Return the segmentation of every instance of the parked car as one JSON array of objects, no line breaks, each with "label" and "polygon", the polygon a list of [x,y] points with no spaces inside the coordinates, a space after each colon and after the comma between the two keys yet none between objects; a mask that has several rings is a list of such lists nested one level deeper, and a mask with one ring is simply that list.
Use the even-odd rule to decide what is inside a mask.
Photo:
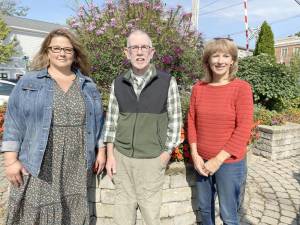
[{"label": "parked car", "polygon": [[2,105],[8,101],[10,93],[11,93],[16,84],[16,83],[5,80],[0,80],[0,105]]}]

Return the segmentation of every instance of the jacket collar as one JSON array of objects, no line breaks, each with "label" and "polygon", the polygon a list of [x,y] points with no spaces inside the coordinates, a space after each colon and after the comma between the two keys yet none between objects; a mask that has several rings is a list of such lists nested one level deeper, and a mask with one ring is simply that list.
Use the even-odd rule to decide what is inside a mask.
[{"label": "jacket collar", "polygon": [[[80,82],[82,82],[82,83],[86,81],[90,82],[92,81],[91,78],[88,77],[83,75],[80,71],[79,69],[72,69],[72,70],[75,74],[75,75],[79,77]],[[45,68],[41,70],[40,70],[37,75],[38,78],[50,77],[49,72],[48,74],[48,70],[49,69]]]}]

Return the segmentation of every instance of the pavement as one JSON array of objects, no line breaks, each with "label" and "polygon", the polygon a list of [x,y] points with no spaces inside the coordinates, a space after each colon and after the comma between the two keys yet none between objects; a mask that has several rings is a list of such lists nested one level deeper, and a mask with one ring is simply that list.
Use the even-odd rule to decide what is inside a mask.
[{"label": "pavement", "polygon": [[250,158],[248,165],[248,173],[245,200],[243,205],[242,220],[242,224],[245,225],[251,224],[256,225],[300,225],[300,155],[288,159],[272,161],[261,157],[252,155]]},{"label": "pavement", "polygon": [[[250,155],[248,163],[248,174],[246,190],[244,202],[241,214],[241,225],[300,225],[300,155],[289,159],[272,161],[261,157],[260,156]],[[3,156],[0,154],[0,225],[4,225],[4,218],[6,210],[6,206],[8,197],[8,188],[9,186],[4,174],[3,162]]]}]

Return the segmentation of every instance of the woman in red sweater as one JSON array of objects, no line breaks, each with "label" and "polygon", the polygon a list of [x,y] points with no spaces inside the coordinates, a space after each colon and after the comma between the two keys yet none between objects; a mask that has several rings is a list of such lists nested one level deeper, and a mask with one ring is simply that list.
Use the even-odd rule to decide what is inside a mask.
[{"label": "woman in red sweater", "polygon": [[251,127],[253,120],[253,97],[250,84],[245,81],[235,78],[234,74],[237,70],[237,61],[238,51],[236,46],[232,40],[221,38],[210,42],[204,47],[203,64],[205,71],[205,75],[203,80],[198,82],[193,86],[188,117],[188,137],[195,169],[198,175],[196,184],[198,209],[201,215],[203,225],[215,225],[215,196],[218,194],[221,215],[224,225],[239,225],[239,218],[238,213],[243,197],[245,186],[247,170],[245,157],[247,144],[250,136]]}]

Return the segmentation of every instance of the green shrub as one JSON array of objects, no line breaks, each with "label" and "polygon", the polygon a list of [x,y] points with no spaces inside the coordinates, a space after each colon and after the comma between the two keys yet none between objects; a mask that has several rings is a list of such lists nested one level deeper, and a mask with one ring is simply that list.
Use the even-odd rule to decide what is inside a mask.
[{"label": "green shrub", "polygon": [[241,78],[246,80],[252,85],[254,94],[254,99],[255,103],[263,106],[270,110],[275,110],[280,111],[286,108],[285,103],[291,101],[299,96],[299,87],[298,82],[296,77],[291,74],[289,68],[286,66],[281,64],[277,64],[273,58],[265,54],[261,54],[257,56],[252,56],[241,59],[239,63],[239,69],[237,75]]}]

